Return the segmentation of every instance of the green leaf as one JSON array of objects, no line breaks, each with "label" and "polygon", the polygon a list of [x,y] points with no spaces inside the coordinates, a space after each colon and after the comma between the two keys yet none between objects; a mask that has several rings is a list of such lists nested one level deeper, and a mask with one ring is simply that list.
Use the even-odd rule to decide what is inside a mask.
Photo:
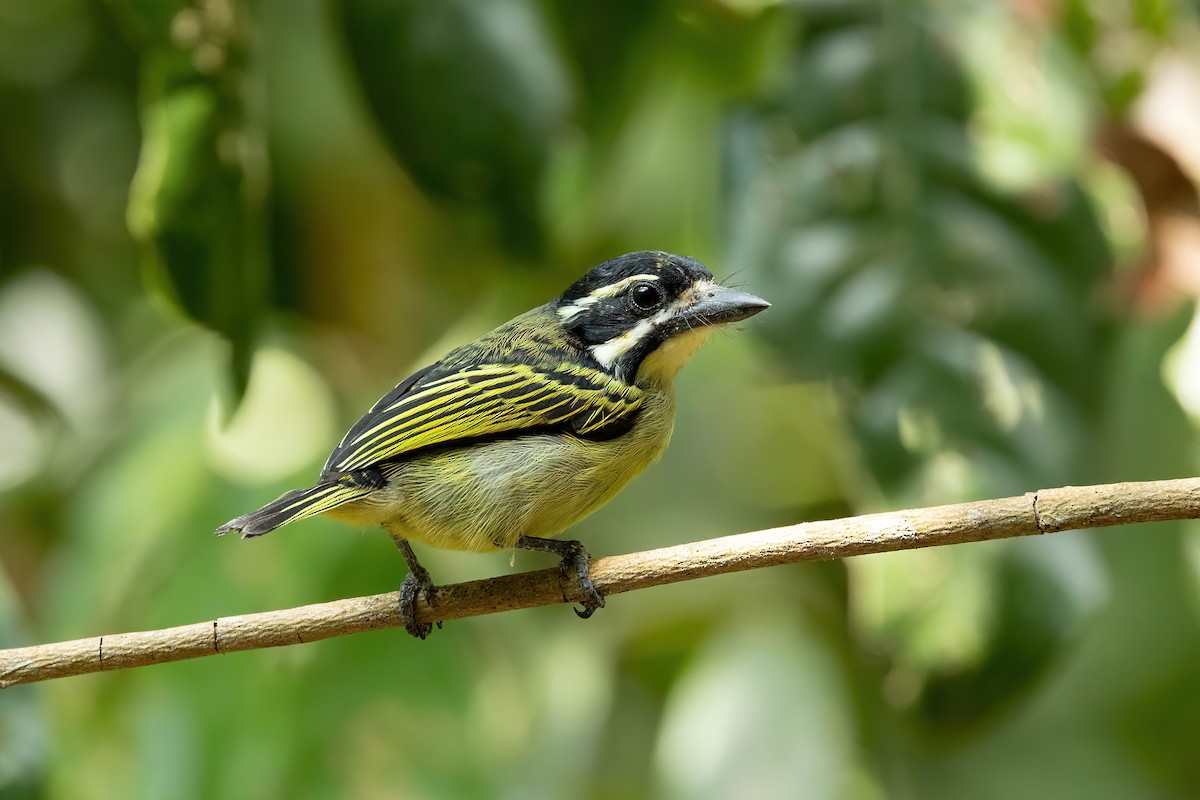
[{"label": "green leaf", "polygon": [[1077,537],[1068,539],[1006,542],[992,565],[990,609],[991,623],[983,637],[982,651],[970,665],[933,674],[924,687],[919,710],[924,722],[937,733],[953,737],[1002,711],[1015,698],[1028,693],[1063,655],[1065,642],[1076,642],[1085,623],[1091,619],[1107,597],[1107,581],[1090,542]]},{"label": "green leaf", "polygon": [[[1076,481],[1096,462],[1097,443],[1083,432],[1100,417],[1109,320],[1093,300],[1108,282],[1111,258],[1106,240],[1085,194],[1071,181],[1049,183],[1035,196],[1010,195],[987,183],[975,165],[969,128],[974,108],[961,70],[938,30],[909,6],[880,3],[876,15],[830,13],[824,6],[795,9],[807,38],[796,46],[791,69],[775,91],[731,119],[727,140],[730,210],[729,262],[749,269],[749,285],[775,305],[755,326],[799,373],[833,378],[864,461],[893,505],[944,502],[981,496],[1019,494],[1033,487]],[[923,686],[918,714],[935,729],[961,730],[1020,696],[1077,637],[1087,613],[1057,613],[1073,598],[1069,574],[1004,548],[994,562],[976,565],[986,582],[965,590],[980,623],[968,638],[954,627],[972,622],[967,605],[952,603],[952,622],[914,602],[910,609],[890,610],[897,622],[883,637],[882,649],[901,670],[916,670]],[[1029,598],[1055,606],[1055,612],[1037,612]]]},{"label": "green leaf", "polygon": [[24,410],[33,416],[53,422],[60,423],[64,421],[61,410],[42,390],[28,382],[0,363],[0,392],[6,395]]},{"label": "green leaf", "polygon": [[770,619],[752,617],[738,621],[735,629],[721,630],[712,635],[674,686],[665,706],[656,756],[658,776],[666,797],[708,798],[785,796],[801,785],[811,797],[845,797],[857,767],[850,726],[853,713],[845,672],[835,653],[812,624],[791,620],[781,613]]},{"label": "green leaf", "polygon": [[[898,11],[865,23],[832,24],[822,18],[796,56],[792,77],[758,106],[741,112],[730,124],[728,143],[731,205],[730,262],[752,268],[754,287],[776,304],[759,327],[801,371],[843,378],[855,428],[867,446],[866,457],[887,490],[913,491],[947,450],[973,456],[963,487],[968,495],[1024,490],[1031,481],[1055,482],[1089,460],[1086,439],[1055,435],[1097,412],[1100,378],[1093,366],[1101,356],[1107,321],[1091,300],[1107,278],[1110,251],[1086,196],[1072,183],[1048,187],[1040,198],[1007,196],[984,183],[973,166],[967,126],[970,110],[959,70],[937,38],[917,21]],[[912,437],[913,419],[929,419],[928,436]],[[1062,444],[1064,452],[1049,454],[1042,436]]]},{"label": "green leaf", "polygon": [[412,0],[345,0],[337,4],[347,48],[362,92],[384,138],[407,171],[428,194],[466,209],[484,210],[498,226],[497,236],[513,252],[536,255],[543,247],[539,194],[552,143],[564,124],[573,96],[562,62],[535,4],[526,0],[497,0],[485,4],[463,0],[429,3]]},{"label": "green leaf", "polygon": [[267,265],[265,221],[267,188],[266,161],[260,134],[244,98],[248,3],[231,5],[232,16],[222,15],[216,5],[199,8],[175,2],[130,2],[117,7],[141,45],[141,113],[143,137],[137,170],[131,185],[127,219],[131,234],[145,246],[147,282],[193,319],[223,335],[231,343],[234,386],[239,398],[245,389],[255,328],[265,309]]}]

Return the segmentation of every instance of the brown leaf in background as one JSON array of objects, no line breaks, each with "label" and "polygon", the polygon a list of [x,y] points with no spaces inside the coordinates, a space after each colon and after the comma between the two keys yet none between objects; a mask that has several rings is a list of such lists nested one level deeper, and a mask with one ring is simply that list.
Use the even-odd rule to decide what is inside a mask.
[{"label": "brown leaf in background", "polygon": [[1200,65],[1168,54],[1151,71],[1148,85],[1133,109],[1132,120],[1110,120],[1097,139],[1100,152],[1125,170],[1136,184],[1145,211],[1147,232],[1147,248],[1141,263],[1119,293],[1129,296],[1135,306],[1144,311],[1170,311],[1182,297],[1200,297],[1200,194],[1197,190],[1197,179],[1200,175],[1200,103],[1196,102],[1200,84]]}]

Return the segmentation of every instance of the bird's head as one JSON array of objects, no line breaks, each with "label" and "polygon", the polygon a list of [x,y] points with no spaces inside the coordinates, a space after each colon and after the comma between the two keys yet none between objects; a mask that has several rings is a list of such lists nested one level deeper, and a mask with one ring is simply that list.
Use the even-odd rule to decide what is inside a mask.
[{"label": "bird's head", "polygon": [[602,367],[618,378],[631,382],[667,384],[716,327],[748,318],[771,305],[758,297],[717,284],[711,272],[695,259],[654,251],[642,251],[624,255],[594,267],[555,301],[554,310],[561,324],[585,347]]}]

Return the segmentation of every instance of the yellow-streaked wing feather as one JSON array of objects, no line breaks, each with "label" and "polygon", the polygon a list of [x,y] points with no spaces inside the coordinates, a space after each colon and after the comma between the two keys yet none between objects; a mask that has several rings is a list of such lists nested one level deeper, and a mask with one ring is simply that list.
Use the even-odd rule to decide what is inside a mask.
[{"label": "yellow-streaked wing feather", "polygon": [[524,364],[486,364],[468,367],[418,385],[385,407],[375,409],[356,434],[343,442],[331,457],[327,467],[344,473],[382,462],[422,448],[499,435],[511,435],[526,430],[564,430],[580,436],[607,436],[631,424],[641,405],[644,392],[636,387],[616,380],[604,372],[582,366],[563,363],[551,368]]}]

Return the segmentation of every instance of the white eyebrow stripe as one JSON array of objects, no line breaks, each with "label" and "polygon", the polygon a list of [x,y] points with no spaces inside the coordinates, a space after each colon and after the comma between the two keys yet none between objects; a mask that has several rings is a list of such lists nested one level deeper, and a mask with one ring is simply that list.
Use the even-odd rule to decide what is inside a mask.
[{"label": "white eyebrow stripe", "polygon": [[651,281],[658,282],[659,276],[651,274],[637,274],[623,279],[614,283],[599,287],[591,292],[587,297],[595,299],[593,301],[614,296],[618,294],[622,291],[629,285],[635,282],[644,281]]},{"label": "white eyebrow stripe", "polygon": [[642,281],[659,281],[659,276],[645,273],[630,276],[614,283],[600,287],[592,291],[589,295],[578,298],[570,304],[558,309],[557,313],[564,322],[570,320],[601,300],[617,295],[632,283]]}]

